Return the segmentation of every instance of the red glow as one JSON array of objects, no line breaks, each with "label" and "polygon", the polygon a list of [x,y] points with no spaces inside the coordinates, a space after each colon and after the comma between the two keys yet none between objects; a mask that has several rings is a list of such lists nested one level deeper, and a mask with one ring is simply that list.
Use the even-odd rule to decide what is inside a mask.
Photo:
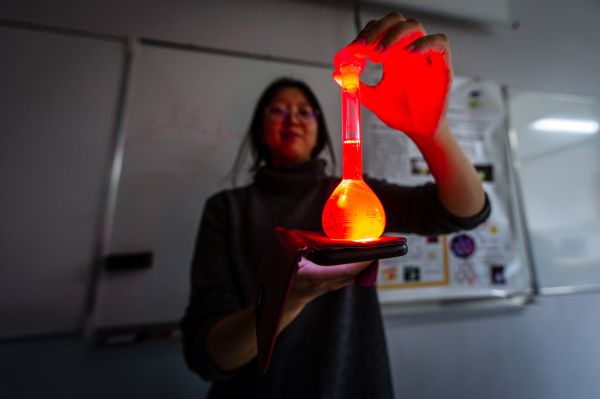
[{"label": "red glow", "polygon": [[[377,197],[363,180],[362,173],[362,159],[359,79],[359,75],[364,66],[364,60],[358,61],[354,58],[344,59],[344,64],[340,65],[342,89],[342,150],[343,180],[334,191],[328,200],[323,211],[322,220],[323,229],[328,237],[335,240],[369,241],[376,240],[383,233],[385,226],[385,215],[382,204]],[[336,56],[336,63],[340,60]]]},{"label": "red glow", "polygon": [[411,135],[434,136],[446,108],[451,77],[448,55],[445,49],[435,50],[431,49],[424,52],[412,52],[406,47],[415,40],[423,36],[423,33],[417,33],[400,41],[381,53],[377,52],[374,45],[363,45],[354,43],[346,47],[336,54],[335,61],[336,72],[333,77],[339,82],[339,71],[340,63],[359,58],[364,65],[365,57],[384,66],[382,80],[375,86],[360,84],[361,102],[389,126]]},{"label": "red glow", "polygon": [[[322,220],[324,231],[332,239],[365,241],[378,239],[385,227],[385,214],[380,201],[362,179],[362,168],[359,100],[390,127],[405,132],[413,138],[434,136],[438,128],[447,105],[451,73],[448,50],[442,46],[425,50],[420,47],[412,50],[409,45],[424,35],[420,32],[402,39],[382,52],[375,51],[375,44],[367,45],[354,42],[336,54],[334,61],[335,67],[334,78],[342,87],[342,105],[343,179],[325,205]],[[383,64],[383,77],[376,86],[368,86],[362,83],[357,87],[356,82],[366,63],[366,57],[374,62]]]}]

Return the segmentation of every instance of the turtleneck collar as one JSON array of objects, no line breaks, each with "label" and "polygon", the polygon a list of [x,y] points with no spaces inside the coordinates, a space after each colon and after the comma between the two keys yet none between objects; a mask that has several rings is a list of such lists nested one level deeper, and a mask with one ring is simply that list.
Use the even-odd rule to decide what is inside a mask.
[{"label": "turtleneck collar", "polygon": [[302,192],[312,187],[321,179],[325,176],[325,170],[326,162],[321,159],[315,159],[305,162],[279,167],[265,166],[261,167],[256,173],[254,177],[255,185],[259,188],[268,191],[278,193],[287,193]]}]

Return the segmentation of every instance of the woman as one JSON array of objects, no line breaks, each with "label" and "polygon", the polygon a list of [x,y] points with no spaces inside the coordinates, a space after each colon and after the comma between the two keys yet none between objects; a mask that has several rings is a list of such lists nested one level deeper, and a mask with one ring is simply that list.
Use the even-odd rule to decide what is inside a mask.
[{"label": "woman", "polygon": [[[218,193],[207,201],[198,237],[193,264],[191,297],[182,326],[185,356],[189,366],[203,377],[214,381],[209,398],[364,398],[393,398],[383,327],[375,289],[353,286],[354,277],[369,264],[361,263],[328,267],[325,275],[317,264],[303,264],[297,275],[284,312],[282,327],[268,373],[260,377],[256,363],[255,310],[253,304],[253,283],[264,245],[275,226],[320,231],[323,206],[339,180],[324,174],[325,163],[317,158],[326,145],[331,147],[320,106],[310,89],[301,82],[285,79],[272,83],[258,102],[249,133],[254,155],[254,182],[248,186]],[[407,82],[388,76],[381,90],[362,86],[364,104],[390,126],[404,131],[419,146],[437,183],[416,187],[403,187],[376,180],[367,181],[386,208],[387,230],[409,233],[438,234],[473,228],[487,218],[490,208],[478,176],[452,135],[445,120],[438,124],[435,112],[445,112],[448,91],[446,86],[437,94],[429,91],[427,101],[420,101],[415,79],[422,79],[423,83],[451,78],[449,47],[444,35],[426,35],[418,21],[394,13],[368,24],[348,51],[375,59],[404,43],[401,56],[441,67]],[[429,128],[419,121],[424,117],[436,122]],[[395,55],[384,62],[384,75],[388,64],[397,61]],[[410,101],[394,100],[399,92]],[[394,94],[382,101],[387,92]]]}]

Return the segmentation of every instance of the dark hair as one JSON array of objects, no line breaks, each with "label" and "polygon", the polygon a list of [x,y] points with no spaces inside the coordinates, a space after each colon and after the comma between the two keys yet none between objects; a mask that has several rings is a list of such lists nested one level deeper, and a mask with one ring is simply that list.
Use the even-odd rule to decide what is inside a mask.
[{"label": "dark hair", "polygon": [[264,143],[262,139],[264,124],[265,109],[270,103],[279,90],[286,88],[295,88],[301,91],[306,97],[316,114],[318,128],[317,133],[317,143],[311,154],[311,159],[317,158],[325,147],[329,147],[329,155],[331,159],[333,169],[335,169],[335,155],[321,107],[315,95],[306,83],[292,78],[283,77],[274,81],[267,87],[259,98],[253,114],[252,119],[245,138],[241,145],[232,169],[232,178],[234,186],[245,159],[244,155],[247,146],[250,146],[251,153],[253,158],[250,172],[255,172],[263,163],[270,164],[271,158],[271,154],[269,149]]}]

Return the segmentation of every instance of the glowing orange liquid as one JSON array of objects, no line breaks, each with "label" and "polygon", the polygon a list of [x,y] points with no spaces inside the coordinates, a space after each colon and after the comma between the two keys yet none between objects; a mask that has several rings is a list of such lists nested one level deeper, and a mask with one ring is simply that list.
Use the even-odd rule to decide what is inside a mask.
[{"label": "glowing orange liquid", "polygon": [[344,179],[362,179],[362,157],[361,140],[345,140],[342,145],[342,164],[343,170],[342,175]]},{"label": "glowing orange liquid", "polygon": [[361,144],[359,140],[345,140],[343,144],[343,179],[327,201],[322,214],[322,223],[324,231],[329,238],[341,240],[364,241],[375,240],[383,233],[385,226],[385,214],[382,204],[374,193],[362,179],[362,169]]}]

